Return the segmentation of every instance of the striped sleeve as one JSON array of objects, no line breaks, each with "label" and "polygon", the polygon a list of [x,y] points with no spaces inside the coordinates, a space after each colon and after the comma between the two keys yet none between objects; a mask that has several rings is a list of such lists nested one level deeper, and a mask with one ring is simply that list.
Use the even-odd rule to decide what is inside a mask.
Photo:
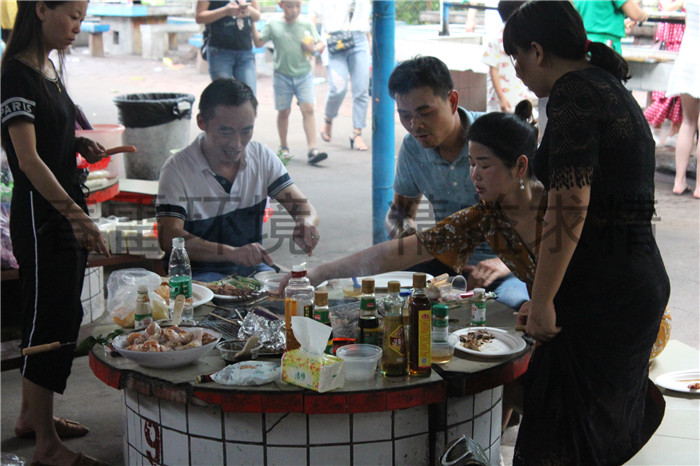
[{"label": "striped sleeve", "polygon": [[175,217],[185,221],[187,220],[187,207],[188,203],[186,187],[183,178],[177,171],[172,157],[162,168],[159,181],[158,190],[158,196],[156,200],[156,217]]},{"label": "striped sleeve", "polygon": [[6,66],[2,73],[1,96],[2,94],[1,111],[1,122],[4,126],[11,121],[18,118],[31,121],[35,120],[37,102],[37,98],[34,79],[27,75],[27,68],[15,61],[11,60]]},{"label": "striped sleeve", "polygon": [[263,161],[262,166],[266,168],[262,179],[267,187],[267,196],[274,197],[286,188],[293,184],[293,180],[280,160],[271,150],[262,144],[258,144],[257,149],[261,151],[261,157]]}]

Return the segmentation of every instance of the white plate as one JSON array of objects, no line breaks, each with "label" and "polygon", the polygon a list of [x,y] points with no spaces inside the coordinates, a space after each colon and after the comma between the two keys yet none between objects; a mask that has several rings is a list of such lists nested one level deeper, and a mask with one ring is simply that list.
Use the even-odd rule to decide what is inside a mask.
[{"label": "white plate", "polygon": [[[388,281],[399,281],[402,288],[412,288],[413,284],[413,276],[414,272],[408,271],[395,271],[393,272],[388,272],[372,276],[358,277],[358,283],[361,283],[362,279],[374,279],[375,283],[375,288],[388,288]],[[324,281],[317,286],[318,287],[328,286],[328,281]],[[431,274],[425,274],[428,281],[434,278]]]},{"label": "white plate", "polygon": [[700,370],[696,369],[692,370],[678,371],[663,374],[657,377],[655,381],[656,385],[670,390],[687,393],[698,395],[700,395],[700,390],[692,390],[688,388],[689,384],[700,381]]},{"label": "white plate", "polygon": [[[453,346],[457,350],[472,355],[489,358],[494,358],[517,354],[526,348],[526,342],[519,336],[513,335],[502,329],[490,327],[469,327],[452,332],[448,338],[448,343]],[[490,342],[483,345],[480,351],[476,351],[465,347],[459,342],[459,336],[478,330],[485,330],[494,335],[494,339]]]},{"label": "white plate", "polygon": [[[201,329],[216,338],[213,342],[207,344],[199,347],[178,351],[160,352],[150,352],[132,351],[125,349],[127,339],[128,335],[121,335],[114,338],[112,345],[122,356],[133,361],[142,366],[153,368],[171,368],[183,366],[194,362],[214,348],[221,338],[221,334],[208,328]],[[185,327],[190,330],[198,327]]]},{"label": "white plate", "polygon": [[192,283],[192,292],[193,308],[207,303],[211,301],[214,297],[214,293],[208,288],[204,286]]}]

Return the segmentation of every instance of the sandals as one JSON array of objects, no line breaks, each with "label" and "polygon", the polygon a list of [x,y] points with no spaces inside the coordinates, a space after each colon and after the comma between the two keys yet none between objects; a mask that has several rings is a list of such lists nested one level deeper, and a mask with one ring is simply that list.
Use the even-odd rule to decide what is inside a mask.
[{"label": "sandals", "polygon": [[276,153],[277,156],[286,167],[287,164],[293,157],[287,147],[281,146],[278,150],[277,155]]},{"label": "sandals", "polygon": [[[367,151],[368,147],[364,141],[361,137],[363,133],[355,131],[351,137],[349,138],[350,148],[355,150],[362,151]],[[358,136],[360,139],[359,143],[357,140]]]},{"label": "sandals", "polygon": [[[108,463],[106,463],[90,456],[86,455],[82,453],[78,453],[78,455],[75,460],[71,464],[71,466],[108,466]],[[52,466],[47,464],[36,461],[31,463],[30,462],[30,466]]]},{"label": "sandals", "polygon": [[[64,418],[56,417],[54,421],[56,431],[59,437],[63,439],[70,438],[76,438],[85,436],[90,430],[85,426],[76,421]],[[22,439],[34,439],[36,434],[34,430],[29,430],[22,432],[15,429],[15,437]]]},{"label": "sandals", "polygon": [[332,120],[325,119],[324,121],[325,125],[330,129],[326,133],[325,128],[320,133],[321,139],[326,142],[330,142],[332,137],[331,131],[330,128],[332,128]]},{"label": "sandals", "polygon": [[308,164],[313,165],[314,165],[328,158],[328,154],[324,152],[321,152],[317,149],[311,149],[308,153],[308,161],[307,159]]}]

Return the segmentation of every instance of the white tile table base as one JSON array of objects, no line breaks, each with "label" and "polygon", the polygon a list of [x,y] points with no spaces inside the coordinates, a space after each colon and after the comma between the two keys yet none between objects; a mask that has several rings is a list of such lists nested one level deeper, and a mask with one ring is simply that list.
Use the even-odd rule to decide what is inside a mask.
[{"label": "white tile table base", "polygon": [[345,414],[261,413],[224,412],[219,405],[182,404],[141,394],[129,388],[124,388],[124,456],[128,465],[166,465],[170,466],[193,465],[280,465],[289,466],[325,465],[428,465],[432,446],[435,459],[439,458],[449,441],[465,433],[483,446],[493,465],[499,464],[501,434],[502,386],[472,395],[449,397],[444,402],[391,411]]}]

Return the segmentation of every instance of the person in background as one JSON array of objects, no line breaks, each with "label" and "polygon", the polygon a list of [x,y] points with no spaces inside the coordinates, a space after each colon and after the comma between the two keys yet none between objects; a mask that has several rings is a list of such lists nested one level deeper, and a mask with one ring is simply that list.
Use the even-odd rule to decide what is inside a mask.
[{"label": "person in background", "polygon": [[279,158],[285,161],[291,158],[288,142],[289,117],[291,112],[292,98],[296,97],[303,119],[304,130],[308,147],[307,163],[314,165],[326,159],[328,154],[318,150],[314,107],[315,103],[313,70],[310,62],[316,54],[322,52],[325,45],[320,39],[315,27],[308,21],[299,20],[301,1],[285,1],[278,2],[284,13],[283,19],[267,23],[261,34],[253,27],[253,41],[258,48],[271,39],[275,46],[274,59],[274,74],[273,79],[275,99],[275,106],[278,112],[277,127],[280,140]]},{"label": "person in background", "polygon": [[[418,57],[402,63],[393,71],[388,84],[390,93],[396,101],[398,115],[402,124],[409,134],[405,136],[399,151],[394,184],[394,198],[386,218],[386,224],[390,238],[402,238],[416,233],[420,200],[424,195],[431,204],[434,219],[438,222],[458,211],[477,203],[477,191],[469,177],[469,149],[467,143],[467,132],[474,121],[481,113],[468,111],[458,105],[459,96],[446,65],[436,57]],[[483,287],[496,291],[499,301],[516,309],[529,298],[525,285],[513,275],[505,265],[486,244],[478,246],[459,272],[467,275],[469,288]],[[412,270],[438,275],[444,273],[455,273],[452,268],[435,260],[416,266]]]},{"label": "person in background", "polygon": [[255,22],[261,19],[257,0],[236,0],[232,1],[196,1],[196,12],[195,19],[197,23],[205,25],[205,39],[207,43],[206,52],[210,76],[212,80],[220,78],[235,78],[243,82],[256,92],[256,66],[254,54],[252,50],[251,33]]},{"label": "person in background", "polygon": [[[652,91],[651,96],[652,103],[644,110],[645,116],[650,125],[655,128],[660,128],[667,119],[671,121],[671,127],[668,135],[672,136],[678,132],[682,121],[682,111],[680,97],[676,96],[672,97],[667,97],[665,91]],[[680,24],[661,22],[657,25],[655,39],[661,49],[675,52],[679,51],[685,29],[685,24]],[[683,0],[667,0],[658,2],[660,11],[676,11],[683,8]],[[663,145],[667,136],[663,134],[659,143]]]},{"label": "person in background", "polygon": [[72,451],[60,439],[84,436],[89,429],[74,421],[53,417],[54,393],[63,394],[70,371],[82,317],[81,294],[88,252],[93,250],[109,256],[106,243],[95,223],[88,217],[84,194],[81,189],[76,164],[76,151],[92,164],[104,157],[104,147],[88,139],[75,137],[75,106],[67,92],[61,75],[48,56],[54,49],[62,63],[64,52],[76,38],[87,9],[87,1],[21,1],[8,45],[2,60],[1,90],[2,100],[2,146],[7,154],[14,181],[10,220],[10,229],[13,251],[19,265],[21,299],[19,303],[23,316],[22,348],[58,341],[65,344],[57,350],[22,356],[20,368],[22,379],[22,398],[20,412],[15,424],[15,435],[21,438],[37,438],[31,464],[72,465],[93,465],[104,464],[86,455]]},{"label": "person in background", "polygon": [[534,160],[534,174],[548,192],[530,302],[520,311],[527,315],[526,332],[538,342],[523,379],[524,409],[514,453],[513,465],[579,464],[584,465],[623,464],[639,451],[659,425],[664,414],[664,398],[648,377],[649,358],[670,293],[669,280],[653,234],[655,154],[655,144],[641,108],[622,81],[628,78],[628,65],[622,57],[604,43],[588,41],[582,19],[570,2],[536,1],[525,4],[511,15],[504,30],[504,50],[513,57],[517,74],[538,97],[548,96],[548,124]]},{"label": "person in background", "polygon": [[320,137],[327,142],[331,142],[333,120],[337,114],[351,82],[353,103],[352,110],[353,132],[349,139],[351,149],[366,151],[368,147],[362,136],[362,132],[366,125],[367,110],[369,103],[369,82],[370,59],[369,44],[371,5],[369,0],[324,0],[315,4],[320,8],[312,13],[322,25],[323,32],[330,35],[344,31],[351,34],[354,45],[348,48],[334,52],[329,48],[330,55],[327,72],[329,91],[325,107],[324,124]]},{"label": "person in background", "polygon": [[[260,271],[269,270],[273,261],[268,251],[261,245],[263,216],[268,196],[277,200],[291,216],[294,227],[281,231],[290,231],[290,238],[305,252],[310,254],[320,238],[317,228],[319,220],[315,209],[292,180],[281,162],[269,148],[252,140],[257,108],[257,101],[251,89],[243,83],[234,79],[218,79],[207,85],[200,98],[197,125],[203,132],[186,148],[168,159],[161,170],[156,208],[160,247],[167,252],[171,251],[172,237],[184,237],[195,280],[214,281],[232,274],[248,276]],[[283,238],[273,238],[280,243]]]},{"label": "person in background", "polygon": [[[673,190],[674,194],[680,195],[689,190],[686,177],[686,173],[691,153],[694,146],[696,150],[696,158],[700,158],[700,141],[694,142],[700,126],[700,81],[698,81],[698,73],[700,69],[700,55],[697,50],[700,45],[700,0],[685,0],[686,14],[686,29],[677,59],[674,64],[666,93],[666,97],[680,96],[682,111],[682,120],[676,143],[675,160],[675,177]],[[700,200],[700,164],[697,164],[696,185],[692,195]]]},{"label": "person in background", "polygon": [[523,100],[536,101],[536,97],[530,92],[516,75],[514,68],[509,56],[504,52],[502,36],[503,26],[510,14],[522,5],[526,1],[500,1],[498,5],[498,11],[502,20],[502,24],[498,33],[492,36],[485,48],[482,60],[489,68],[487,79],[487,111],[513,112],[515,105]]},{"label": "person in background", "polygon": [[583,20],[588,39],[592,41],[604,43],[620,54],[622,54],[621,39],[626,35],[625,31],[626,27],[625,21],[626,17],[637,23],[643,22],[648,18],[648,14],[641,8],[638,0],[574,0],[573,3]]}]

